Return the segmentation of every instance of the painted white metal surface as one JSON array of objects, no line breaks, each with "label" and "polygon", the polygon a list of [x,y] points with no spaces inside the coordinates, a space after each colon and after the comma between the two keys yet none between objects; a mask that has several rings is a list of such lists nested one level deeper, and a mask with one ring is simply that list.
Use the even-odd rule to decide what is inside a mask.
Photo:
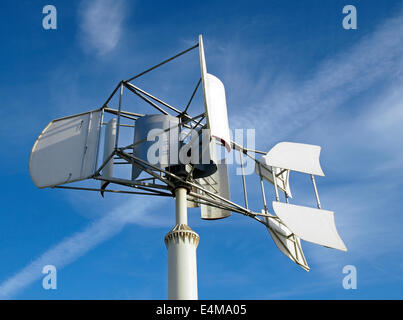
[{"label": "painted white metal surface", "polygon": [[176,224],[188,224],[187,215],[187,190],[184,188],[177,188],[175,192],[176,210]]},{"label": "painted white metal surface", "polygon": [[165,237],[165,242],[168,252],[168,300],[194,300],[198,299],[197,279],[197,260],[196,251],[199,241],[199,237],[187,224],[187,211],[186,196],[187,190],[184,188],[179,188],[175,190],[176,206],[176,225]]},{"label": "painted white metal surface", "polygon": [[199,35],[199,51],[200,61],[201,71],[202,81],[203,83],[203,78],[205,78],[207,73],[206,61],[205,57],[204,48],[203,38],[202,35]]},{"label": "painted white metal surface", "polygon": [[[135,131],[133,154],[143,160],[164,169],[170,164],[178,164],[179,162],[178,155],[179,119],[173,116],[161,114],[157,114],[155,115],[148,115],[141,117],[136,120]],[[133,165],[132,170],[132,180],[136,179],[142,171],[141,169]],[[146,141],[149,137],[150,141]]]},{"label": "painted white metal surface", "polygon": [[197,283],[197,260],[196,251],[197,245],[193,237],[193,233],[190,233],[189,230],[177,230],[179,234],[175,234],[172,238],[167,241],[168,259],[168,300],[198,300]]},{"label": "painted white metal surface", "polygon": [[[290,189],[289,180],[290,170],[287,170],[283,171],[282,169],[278,168],[274,168],[276,176],[278,175],[277,179],[277,187],[284,192],[286,192],[288,197],[292,198],[291,190]],[[262,157],[257,161],[260,163],[255,165],[255,172],[269,182],[274,185],[272,171],[271,172],[272,169],[268,167],[265,163],[265,159]]]},{"label": "painted white metal surface", "polygon": [[[217,171],[212,175],[208,177],[199,179],[200,184],[206,189],[225,198],[225,199],[230,200],[230,193],[228,175],[227,165],[224,160],[219,161],[217,165]],[[228,217],[232,214],[230,211],[202,204],[201,206],[201,218],[208,220],[220,219]],[[213,198],[206,193],[205,196]]]},{"label": "painted white metal surface", "polygon": [[[263,217],[263,221],[264,220],[268,226],[267,228],[274,242],[281,252],[297,264],[307,271],[310,269],[307,263],[300,243],[300,239],[287,228],[284,224],[277,220],[271,218]],[[261,213],[265,213],[263,209]]]},{"label": "painted white metal surface", "polygon": [[295,171],[322,176],[325,176],[321,168],[319,159],[321,150],[321,147],[313,145],[287,142],[282,142],[277,144],[265,155],[261,158],[264,164],[271,167],[271,166],[279,168],[288,169]]},{"label": "painted white metal surface", "polygon": [[[104,162],[110,157],[114,150],[115,146],[116,137],[117,129],[117,119],[113,117],[108,123],[106,127],[105,132],[104,149],[103,160]],[[113,158],[108,161],[108,162],[104,167],[102,171],[102,176],[106,178],[112,178],[113,176]],[[107,184],[107,182],[101,182],[101,189],[105,187]]]},{"label": "painted white metal surface", "polygon": [[303,240],[315,243],[324,246],[344,251],[348,251],[343,241],[337,231],[334,219],[334,212],[325,210],[289,204],[273,201],[273,208],[276,214],[290,230]]},{"label": "painted white metal surface", "polygon": [[228,152],[231,150],[231,144],[226,101],[225,88],[220,79],[211,74],[207,73],[207,70],[202,36],[200,34],[199,39],[199,48],[201,71],[201,75],[203,88],[204,100],[208,129],[210,128],[211,136],[221,142],[226,148]]},{"label": "painted white metal surface", "polygon": [[50,187],[76,181],[87,179],[95,173],[95,169],[99,144],[99,135],[102,112],[97,110],[51,121],[38,138],[34,145],[30,156],[29,169],[31,177],[35,185],[40,188]]}]

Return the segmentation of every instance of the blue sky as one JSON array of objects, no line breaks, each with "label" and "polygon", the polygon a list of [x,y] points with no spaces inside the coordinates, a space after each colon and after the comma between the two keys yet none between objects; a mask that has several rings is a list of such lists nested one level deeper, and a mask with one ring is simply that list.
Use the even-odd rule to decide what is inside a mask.
[{"label": "blue sky", "polygon": [[[3,1],[0,5],[0,30],[2,63],[0,67],[1,127],[1,198],[3,206],[0,223],[0,297],[16,299],[167,299],[167,252],[162,238],[174,225],[174,206],[170,199],[155,199],[123,195],[107,195],[103,200],[98,194],[60,190],[37,189],[31,181],[28,170],[29,155],[34,141],[51,119],[100,107],[117,83],[196,43],[199,34],[203,34],[209,72],[219,77],[225,85],[231,128],[256,128],[256,148],[267,151],[277,142],[290,141],[322,145],[321,163],[326,176],[317,180],[323,208],[335,211],[337,227],[349,250],[345,253],[303,242],[303,249],[312,271],[308,273],[296,266],[280,253],[263,226],[247,218],[233,214],[230,218],[218,221],[201,221],[198,209],[189,209],[189,225],[201,236],[198,251],[199,299],[401,299],[403,295],[402,224],[403,126],[403,1],[238,1],[201,2],[185,1],[55,1],[51,3],[36,1]],[[152,73],[137,83],[173,105],[184,106],[199,76],[198,53],[194,52]],[[291,174],[291,184],[296,201],[311,204],[312,196],[308,178]],[[43,290],[41,268],[47,264],[54,264],[58,269],[58,290]],[[347,4],[355,4],[358,14],[358,30],[342,29],[342,8]],[[42,7],[53,3],[58,13],[57,30],[43,30],[42,25]],[[357,269],[357,290],[343,290],[344,265],[354,265]],[[251,207],[256,211],[262,209],[256,177],[247,177]],[[230,178],[232,201],[243,204],[240,177],[232,174]],[[272,201],[273,193],[271,188],[267,195]]]}]

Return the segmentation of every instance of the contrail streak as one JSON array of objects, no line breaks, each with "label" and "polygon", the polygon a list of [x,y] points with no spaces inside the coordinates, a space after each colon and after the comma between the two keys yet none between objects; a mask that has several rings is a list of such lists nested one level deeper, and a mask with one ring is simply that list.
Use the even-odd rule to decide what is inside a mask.
[{"label": "contrail streak", "polygon": [[159,226],[168,224],[166,220],[154,217],[145,211],[151,206],[155,209],[159,204],[157,199],[157,205],[155,201],[143,203],[138,201],[134,204],[135,201],[131,200],[119,207],[115,209],[100,219],[92,223],[85,229],[63,240],[58,244],[51,248],[16,274],[0,284],[0,299],[8,299],[15,295],[30,284],[44,276],[41,269],[46,265],[50,264],[59,269],[71,263],[99,244],[119,233],[127,223],[135,223],[141,225],[149,225]]}]

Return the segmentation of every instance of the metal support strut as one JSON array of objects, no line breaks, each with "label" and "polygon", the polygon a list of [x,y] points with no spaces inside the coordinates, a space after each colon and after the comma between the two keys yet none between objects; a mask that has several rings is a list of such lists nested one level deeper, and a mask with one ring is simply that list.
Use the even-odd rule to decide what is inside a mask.
[{"label": "metal support strut", "polygon": [[317,203],[318,210],[319,209],[321,209],[321,205],[318,192],[317,189],[317,188],[314,176],[315,175],[311,174],[311,178],[313,185],[316,199]]}]

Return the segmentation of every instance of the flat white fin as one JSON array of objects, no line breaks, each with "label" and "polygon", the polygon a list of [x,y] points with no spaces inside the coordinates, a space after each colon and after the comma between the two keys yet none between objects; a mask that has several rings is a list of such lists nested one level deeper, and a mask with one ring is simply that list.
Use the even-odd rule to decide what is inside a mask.
[{"label": "flat white fin", "polygon": [[202,82],[204,77],[205,79],[207,72],[206,62],[204,50],[204,45],[202,35],[199,35],[199,49],[200,63],[202,80]]},{"label": "flat white fin", "polygon": [[208,128],[211,132],[211,136],[222,143],[226,148],[229,153],[231,149],[231,144],[226,101],[225,88],[220,79],[211,74],[207,73],[206,63],[202,36],[200,34],[199,39],[199,48],[202,84],[203,88],[204,100]]},{"label": "flat white fin", "polygon": [[35,185],[40,188],[50,187],[76,181],[87,179],[95,173],[95,168],[97,159],[100,135],[100,130],[102,114],[102,110],[96,110],[51,121],[38,138],[33,146],[30,157],[29,167],[30,175]]},{"label": "flat white fin", "polygon": [[[283,254],[289,258],[294,262],[308,272],[310,269],[305,258],[300,242],[300,239],[287,228],[284,224],[277,220],[265,217],[263,218],[266,223],[267,228],[272,238],[276,245]],[[263,209],[261,213],[264,213]]]},{"label": "flat white fin", "polygon": [[344,251],[348,251],[343,241],[337,231],[334,219],[334,212],[325,210],[289,204],[273,201],[273,208],[276,214],[290,230],[303,240],[315,243],[324,246]]},{"label": "flat white fin", "polygon": [[267,166],[271,166],[315,175],[324,176],[323,172],[320,165],[320,157],[321,147],[319,146],[306,144],[287,142],[282,142],[277,144],[265,155],[261,158]]}]

